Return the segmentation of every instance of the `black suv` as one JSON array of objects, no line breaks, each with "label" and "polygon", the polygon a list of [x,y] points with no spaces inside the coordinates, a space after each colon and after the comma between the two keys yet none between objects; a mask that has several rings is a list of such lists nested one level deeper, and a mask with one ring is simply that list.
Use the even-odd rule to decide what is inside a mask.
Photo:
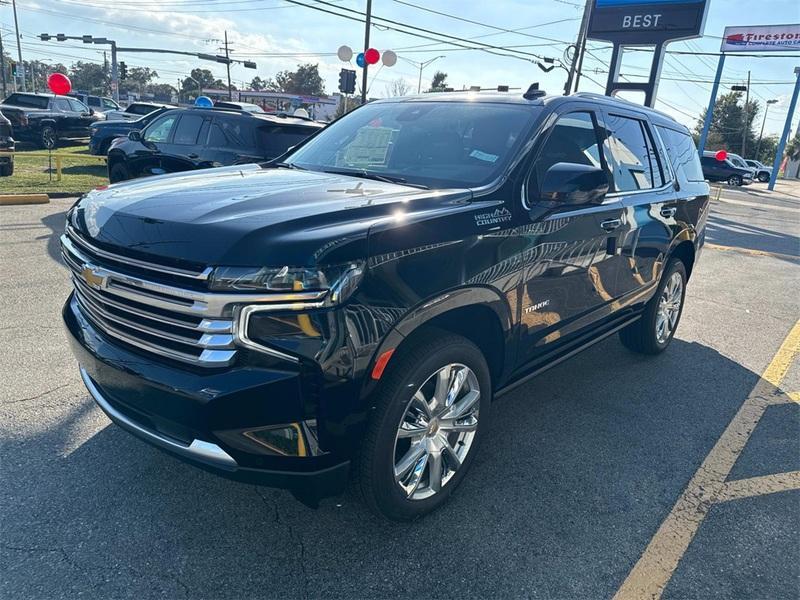
[{"label": "black suv", "polygon": [[15,92],[9,95],[0,105],[0,110],[12,124],[18,141],[31,142],[48,149],[55,148],[61,139],[88,138],[91,124],[104,118],[75,98],[58,95]]},{"label": "black suv", "polygon": [[216,167],[267,161],[278,157],[322,128],[323,124],[296,118],[283,118],[227,109],[190,108],[166,111],[148,124],[143,130],[130,131],[127,138],[118,138],[112,142],[108,150],[108,164],[109,180],[113,183],[137,177]]},{"label": "black suv", "polygon": [[493,398],[615,332],[632,351],[653,355],[666,350],[679,324],[687,285],[703,245],[709,192],[689,130],[665,115],[627,102],[589,94],[549,98],[532,91],[524,95],[445,93],[372,102],[346,115],[271,165],[252,165],[116,185],[86,194],[68,213],[62,249],[75,285],[62,313],[85,385],[107,416],[129,432],[192,463],[235,479],[289,488],[306,503],[343,490],[350,471],[368,506],[393,519],[410,520],[441,505],[464,477],[488,428]]},{"label": "black suv", "polygon": [[[13,130],[10,121],[0,113],[0,153],[13,153],[15,150],[15,141],[13,138]],[[8,155],[0,154],[0,176],[12,176],[14,169],[14,158],[13,154]]]},{"label": "black suv", "polygon": [[752,169],[736,166],[731,159],[726,158],[722,160],[717,159],[715,152],[704,152],[701,162],[703,175],[708,181],[715,182],[725,182],[732,186],[737,186],[748,185],[752,183],[754,172]]}]

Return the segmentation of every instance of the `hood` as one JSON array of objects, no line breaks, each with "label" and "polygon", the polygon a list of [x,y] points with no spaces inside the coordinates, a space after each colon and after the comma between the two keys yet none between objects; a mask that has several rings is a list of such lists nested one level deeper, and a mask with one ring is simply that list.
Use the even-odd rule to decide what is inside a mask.
[{"label": "hood", "polygon": [[137,121],[139,120],[130,120],[104,119],[92,123],[91,128],[106,131],[114,129],[122,131],[123,130],[131,130],[140,127],[140,128],[145,126]]},{"label": "hood", "polygon": [[113,246],[117,251],[152,260],[185,261],[198,265],[265,266],[331,264],[367,257],[367,233],[373,224],[397,215],[463,203],[471,198],[470,190],[422,190],[401,185],[339,175],[245,165],[206,170],[189,174],[175,174],[119,184],[91,192],[79,201],[70,216],[72,225],[101,245]]}]

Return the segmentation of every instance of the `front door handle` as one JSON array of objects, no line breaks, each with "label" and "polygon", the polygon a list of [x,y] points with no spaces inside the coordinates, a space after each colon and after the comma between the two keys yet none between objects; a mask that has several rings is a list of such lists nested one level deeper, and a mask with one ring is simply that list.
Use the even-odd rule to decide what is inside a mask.
[{"label": "front door handle", "polygon": [[199,155],[195,153],[191,153],[187,155],[188,158],[193,159],[198,158]]},{"label": "front door handle", "polygon": [[677,207],[662,207],[660,211],[660,215],[665,218],[670,218],[674,217],[677,211]]},{"label": "front door handle", "polygon": [[622,223],[621,219],[610,219],[602,222],[601,225],[602,229],[609,232],[615,230],[620,227]]}]

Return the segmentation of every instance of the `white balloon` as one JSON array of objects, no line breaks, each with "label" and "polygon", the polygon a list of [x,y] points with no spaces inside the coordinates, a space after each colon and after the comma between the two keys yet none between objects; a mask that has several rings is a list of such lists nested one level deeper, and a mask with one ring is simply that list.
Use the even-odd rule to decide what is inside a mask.
[{"label": "white balloon", "polygon": [[353,54],[353,50],[347,45],[343,45],[337,50],[337,55],[340,60],[344,62],[349,62],[352,58]]},{"label": "white balloon", "polygon": [[394,66],[397,62],[398,58],[395,52],[390,50],[388,50],[383,52],[382,57],[382,61],[385,66],[390,67]]}]

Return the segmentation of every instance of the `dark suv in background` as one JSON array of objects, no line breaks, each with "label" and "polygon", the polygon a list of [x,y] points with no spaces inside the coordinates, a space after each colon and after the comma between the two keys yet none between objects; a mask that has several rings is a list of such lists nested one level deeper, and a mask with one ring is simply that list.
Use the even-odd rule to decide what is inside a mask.
[{"label": "dark suv in background", "polygon": [[126,138],[117,138],[108,149],[108,164],[109,178],[112,183],[143,176],[215,167],[268,161],[281,155],[322,128],[323,124],[292,117],[285,118],[228,109],[189,108],[165,111],[140,131],[132,130]]},{"label": "dark suv in background", "polygon": [[92,123],[104,119],[102,115],[89,108],[75,98],[50,94],[43,94],[16,92],[9,95],[0,105],[0,110],[11,122],[18,141],[30,142],[47,149],[55,148],[61,139],[88,138],[89,128]]},{"label": "dark suv in background", "polygon": [[[13,137],[13,129],[9,120],[0,113],[0,153],[5,152],[13,153],[15,150],[15,141]],[[0,154],[0,176],[12,176],[14,169],[14,159],[13,155],[6,155]]]},{"label": "dark suv in background", "polygon": [[748,185],[752,183],[754,173],[753,169],[736,166],[730,159],[718,160],[716,157],[716,152],[705,152],[701,159],[702,171],[706,180],[713,182],[725,182],[732,186],[737,186]]},{"label": "dark suv in background", "polygon": [[[481,440],[489,434],[493,398],[614,333],[634,352],[653,355],[666,351],[680,322],[687,285],[703,246],[710,194],[690,132],[667,115],[631,103],[590,94],[549,97],[533,88],[524,95],[444,93],[377,101],[360,107],[313,136],[276,163],[164,176],[150,181],[119,184],[87,193],[69,212],[61,247],[75,286],[62,312],[83,380],[94,399],[113,421],[137,436],[192,463],[231,478],[289,488],[306,503],[342,491],[350,473],[368,506],[392,519],[411,520],[442,505],[467,473]],[[274,128],[281,122],[210,111],[188,111],[160,118],[192,119],[191,131],[214,127],[221,141],[235,124]],[[180,122],[156,121],[145,131],[173,141],[183,130]],[[600,372],[582,374],[607,383]]]},{"label": "dark suv in background", "polygon": [[149,123],[171,107],[166,108],[162,107],[152,111],[145,115],[133,120],[122,119],[99,121],[90,125],[90,137],[88,147],[91,154],[96,155],[103,155],[107,154],[113,140],[119,137],[126,137],[131,131],[144,129]]}]

